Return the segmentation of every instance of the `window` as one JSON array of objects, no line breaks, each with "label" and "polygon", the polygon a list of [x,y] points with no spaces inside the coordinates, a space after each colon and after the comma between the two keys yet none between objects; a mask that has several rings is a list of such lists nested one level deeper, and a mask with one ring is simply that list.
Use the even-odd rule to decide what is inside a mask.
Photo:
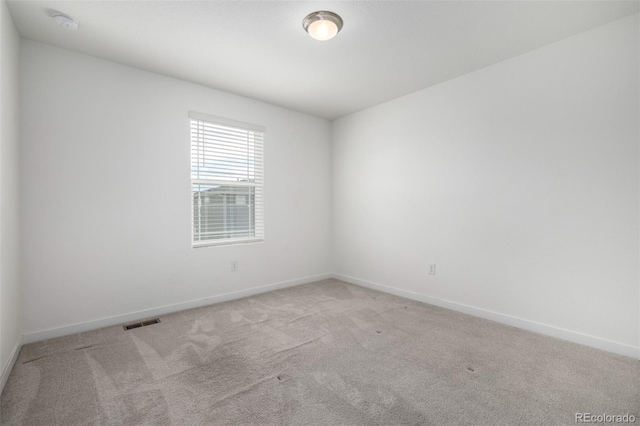
[{"label": "window", "polygon": [[263,142],[264,128],[257,126],[191,112],[191,175],[193,220],[192,233],[192,243],[194,247],[213,245],[260,241],[264,239],[263,164]]}]

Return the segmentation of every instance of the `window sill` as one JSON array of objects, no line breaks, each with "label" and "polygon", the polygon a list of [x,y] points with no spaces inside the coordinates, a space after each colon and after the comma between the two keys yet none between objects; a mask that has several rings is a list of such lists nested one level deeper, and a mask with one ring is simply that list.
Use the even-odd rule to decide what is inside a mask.
[{"label": "window sill", "polygon": [[251,238],[247,239],[236,239],[212,241],[192,242],[192,248],[198,248],[214,246],[220,246],[242,244],[259,243],[264,242],[264,238]]}]

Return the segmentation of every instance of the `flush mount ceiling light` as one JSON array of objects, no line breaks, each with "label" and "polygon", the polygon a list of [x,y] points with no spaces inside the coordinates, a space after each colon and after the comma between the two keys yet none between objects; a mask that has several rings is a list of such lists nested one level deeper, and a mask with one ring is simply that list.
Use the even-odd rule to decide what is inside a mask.
[{"label": "flush mount ceiling light", "polygon": [[57,12],[52,16],[56,23],[60,26],[66,29],[71,30],[78,30],[79,22],[70,16],[59,12]]},{"label": "flush mount ceiling light", "polygon": [[313,38],[317,40],[324,41],[331,39],[343,28],[343,19],[338,15],[329,11],[316,11],[306,16],[303,21],[303,27],[309,34]]}]

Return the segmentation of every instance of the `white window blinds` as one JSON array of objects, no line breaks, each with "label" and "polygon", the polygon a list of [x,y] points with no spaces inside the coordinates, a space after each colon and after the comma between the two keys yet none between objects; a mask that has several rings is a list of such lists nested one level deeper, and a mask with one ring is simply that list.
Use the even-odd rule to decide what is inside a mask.
[{"label": "white window blinds", "polygon": [[263,157],[263,147],[264,127],[243,123],[191,112],[190,116],[191,124],[191,172],[193,227],[193,247],[199,246],[259,241],[264,238]]}]

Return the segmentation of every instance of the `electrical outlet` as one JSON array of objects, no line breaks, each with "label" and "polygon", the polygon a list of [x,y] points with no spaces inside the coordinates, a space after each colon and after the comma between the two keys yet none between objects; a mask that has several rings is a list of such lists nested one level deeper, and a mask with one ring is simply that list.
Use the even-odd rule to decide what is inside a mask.
[{"label": "electrical outlet", "polygon": [[230,268],[231,272],[235,272],[238,271],[238,262],[237,260],[233,260],[232,262],[231,260]]},{"label": "electrical outlet", "polygon": [[428,267],[428,273],[431,275],[436,275],[436,264],[429,264]]}]

